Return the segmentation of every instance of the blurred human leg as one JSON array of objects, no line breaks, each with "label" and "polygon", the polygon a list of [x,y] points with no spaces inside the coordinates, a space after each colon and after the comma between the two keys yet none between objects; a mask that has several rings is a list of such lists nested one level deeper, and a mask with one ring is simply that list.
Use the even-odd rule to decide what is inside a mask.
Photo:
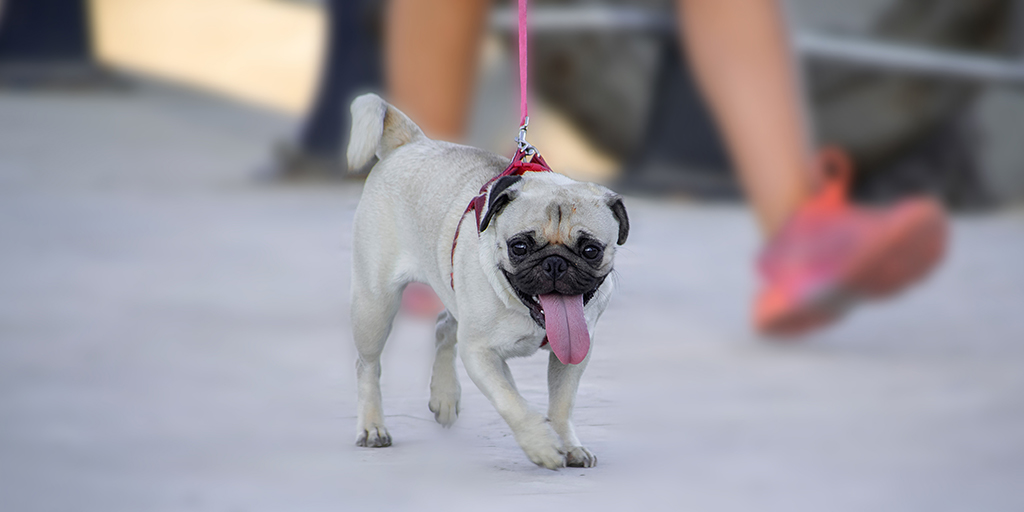
[{"label": "blurred human leg", "polygon": [[385,34],[385,69],[389,100],[417,122],[429,137],[457,141],[463,136],[468,109],[471,103],[478,52],[490,2],[486,0],[391,0],[387,12]]},{"label": "blurred human leg", "polygon": [[941,258],[946,244],[946,220],[942,209],[934,200],[919,198],[906,200],[886,208],[858,208],[846,202],[852,169],[844,154],[837,150],[824,151],[816,160],[812,158],[810,135],[800,92],[800,81],[789,45],[781,4],[776,0],[679,0],[679,14],[687,49],[699,83],[726,140],[731,156],[767,241],[758,262],[763,284],[754,304],[754,325],[763,333],[777,335],[798,335],[836,320],[860,298],[882,298],[893,294],[925,276]]},{"label": "blurred human leg", "polygon": [[680,0],[678,13],[688,55],[698,81],[724,136],[734,164],[763,231],[769,235],[778,230],[812,191],[812,177],[807,171],[812,153],[809,132],[800,96],[797,70],[790,51],[783,17],[777,2],[772,0]]}]

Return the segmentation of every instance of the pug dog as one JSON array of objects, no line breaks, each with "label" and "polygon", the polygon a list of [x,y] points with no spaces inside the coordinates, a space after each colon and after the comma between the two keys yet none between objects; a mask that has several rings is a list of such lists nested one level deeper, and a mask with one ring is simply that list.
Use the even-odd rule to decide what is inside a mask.
[{"label": "pug dog", "polygon": [[[404,287],[412,281],[429,284],[446,308],[438,317],[429,406],[440,424],[450,426],[458,417],[461,390],[456,371],[456,343],[468,374],[511,428],[516,440],[531,461],[545,468],[594,466],[598,458],[581,443],[574,430],[572,413],[579,380],[590,358],[595,325],[608,303],[615,283],[610,279],[616,248],[626,241],[630,226],[621,197],[601,186],[575,181],[555,172],[532,172],[493,180],[509,164],[507,159],[480,149],[429,139],[407,116],[374,94],[359,96],[351,105],[353,120],[347,156],[350,169],[363,168],[375,155],[379,160],[368,175],[353,221],[351,321],[357,353],[358,409],[356,445],[368,447],[389,447],[393,441],[385,425],[380,389],[381,355],[400,304]],[[506,359],[533,355],[537,350],[549,350],[548,379],[550,397],[547,415],[532,410],[517,390]],[[473,214],[466,206],[477,196],[482,204]]]}]

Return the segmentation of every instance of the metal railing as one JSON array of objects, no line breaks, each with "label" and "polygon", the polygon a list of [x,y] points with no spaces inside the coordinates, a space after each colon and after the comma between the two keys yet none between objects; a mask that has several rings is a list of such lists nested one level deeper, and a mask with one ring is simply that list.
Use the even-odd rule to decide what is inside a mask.
[{"label": "metal railing", "polygon": [[[1020,86],[1024,84],[1024,58],[1013,59],[966,52],[955,52],[865,38],[828,35],[811,31],[798,30],[792,35],[794,49],[802,58],[844,63],[848,65],[885,70],[890,72],[933,76],[938,78],[995,83]],[[538,6],[530,12],[530,30],[538,32],[639,32],[672,35],[676,29],[674,20],[663,12],[631,7],[591,6],[574,7]],[[490,22],[492,29],[504,32],[516,31],[516,14],[510,7],[493,10]],[[1015,10],[1012,30],[1018,49],[1024,49],[1024,9],[1018,0]]]}]

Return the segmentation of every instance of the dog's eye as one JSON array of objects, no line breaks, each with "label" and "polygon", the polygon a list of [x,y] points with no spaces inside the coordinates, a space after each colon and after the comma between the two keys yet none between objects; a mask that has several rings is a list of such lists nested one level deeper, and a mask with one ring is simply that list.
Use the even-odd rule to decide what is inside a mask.
[{"label": "dog's eye", "polygon": [[510,248],[512,253],[517,256],[522,256],[526,255],[528,251],[528,245],[524,242],[517,242],[512,244]]},{"label": "dog's eye", "polygon": [[601,256],[601,250],[599,246],[593,245],[588,245],[582,249],[582,253],[583,257],[591,260],[596,259]]}]

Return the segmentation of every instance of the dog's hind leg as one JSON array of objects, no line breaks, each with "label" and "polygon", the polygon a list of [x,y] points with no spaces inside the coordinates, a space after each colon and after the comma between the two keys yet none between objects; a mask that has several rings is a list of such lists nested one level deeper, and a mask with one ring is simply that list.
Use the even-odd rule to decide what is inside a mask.
[{"label": "dog's hind leg", "polygon": [[436,328],[436,352],[430,385],[431,395],[429,406],[430,411],[434,413],[436,421],[445,427],[449,427],[456,421],[459,411],[459,405],[461,390],[456,370],[457,321],[446,309],[438,317]]},{"label": "dog's hind leg", "polygon": [[356,432],[356,442],[357,446],[376,447],[391,446],[391,437],[384,423],[380,385],[381,364],[379,360],[400,305],[401,288],[371,291],[360,287],[356,279],[353,290],[351,314],[354,340],[358,355],[356,364],[358,396],[358,414]]}]

